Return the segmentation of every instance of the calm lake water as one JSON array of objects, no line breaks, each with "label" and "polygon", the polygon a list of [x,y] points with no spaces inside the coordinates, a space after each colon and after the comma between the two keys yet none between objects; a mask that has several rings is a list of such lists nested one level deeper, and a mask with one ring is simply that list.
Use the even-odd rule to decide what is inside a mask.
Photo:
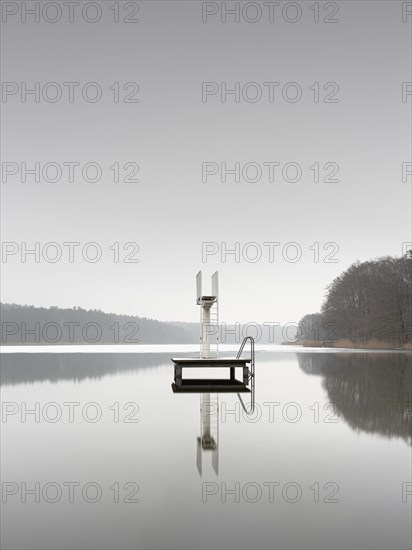
[{"label": "calm lake water", "polygon": [[[113,350],[107,346],[101,349],[56,349],[54,353],[39,347],[36,353],[1,353],[2,410],[2,488],[1,547],[7,549],[93,549],[224,548],[335,549],[410,548],[412,491],[411,454],[412,401],[411,390],[411,354],[397,352],[352,352],[268,347],[256,353],[256,399],[254,412],[246,415],[236,394],[172,394],[173,368],[169,357],[189,354],[190,348],[157,346]],[[210,433],[211,449],[203,451],[199,441],[202,431]],[[250,396],[242,394],[247,408]]]}]

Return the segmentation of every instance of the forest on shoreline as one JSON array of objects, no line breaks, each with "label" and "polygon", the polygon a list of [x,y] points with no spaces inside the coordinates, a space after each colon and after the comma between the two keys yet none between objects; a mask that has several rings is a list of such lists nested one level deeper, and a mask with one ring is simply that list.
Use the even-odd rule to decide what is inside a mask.
[{"label": "forest on shoreline", "polygon": [[1,304],[0,311],[2,334],[1,345],[26,345],[90,344],[184,344],[190,342],[190,335],[182,328],[172,324],[142,317],[110,313],[106,313],[100,310],[87,310],[79,307],[69,308],[52,307],[48,308],[13,304]]},{"label": "forest on shoreline", "polygon": [[412,250],[403,256],[398,258],[387,256],[364,262],[357,261],[335,279],[326,289],[326,293],[320,312],[306,315],[302,318],[298,326],[299,342],[305,346],[345,347],[349,348],[412,349]]},{"label": "forest on shoreline", "polygon": [[[68,308],[61,308],[54,306],[49,308],[5,303],[0,305],[1,339],[1,345],[60,345],[80,344],[89,345],[122,344],[126,345],[177,344],[199,344],[200,330],[198,322],[183,322],[175,321],[165,322],[137,316],[106,313],[100,310],[87,310],[80,307]],[[232,324],[221,322],[219,329],[220,343],[240,346],[245,335],[252,335],[259,344],[280,344],[285,336],[291,334],[293,330],[284,330],[284,326],[268,326],[268,324],[249,323],[245,325],[240,323]]]}]

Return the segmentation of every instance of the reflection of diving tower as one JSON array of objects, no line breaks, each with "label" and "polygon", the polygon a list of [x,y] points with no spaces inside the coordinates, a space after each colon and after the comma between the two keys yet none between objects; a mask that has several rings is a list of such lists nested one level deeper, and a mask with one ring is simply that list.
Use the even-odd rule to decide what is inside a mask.
[{"label": "reflection of diving tower", "polygon": [[202,453],[205,451],[212,451],[212,467],[216,474],[218,474],[219,462],[218,448],[219,440],[219,415],[218,394],[213,394],[205,393],[200,396],[200,421],[201,435],[197,439],[197,468],[201,476],[202,474]]},{"label": "reflection of diving tower", "polygon": [[205,359],[214,358],[218,358],[219,327],[218,304],[218,272],[214,273],[211,279],[212,285],[212,291],[211,295],[202,295],[202,273],[200,270],[196,277],[197,304],[201,306],[200,311],[200,358]]}]

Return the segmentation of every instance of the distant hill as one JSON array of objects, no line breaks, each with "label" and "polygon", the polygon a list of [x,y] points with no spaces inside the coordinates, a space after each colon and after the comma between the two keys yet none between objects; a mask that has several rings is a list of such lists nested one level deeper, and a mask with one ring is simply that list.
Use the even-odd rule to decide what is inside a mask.
[{"label": "distant hill", "polygon": [[[54,307],[48,308],[5,303],[0,305],[1,333],[1,345],[38,344],[42,345],[51,344],[198,344],[200,335],[199,323],[172,321],[174,322],[163,322],[143,317],[106,313],[100,310],[87,310],[79,307],[69,308]],[[220,323],[220,343],[240,345],[245,336],[250,335],[260,344],[279,344],[283,341],[293,339],[297,331],[292,327],[287,330],[281,326],[260,325],[255,323],[231,325]]]},{"label": "distant hill", "polygon": [[165,344],[171,343],[178,344],[192,343],[191,335],[182,328],[175,325],[143,317],[106,313],[99,310],[88,310],[78,307],[64,309],[56,307],[46,308],[13,304],[0,304],[0,315],[2,332],[1,345],[38,344]]}]

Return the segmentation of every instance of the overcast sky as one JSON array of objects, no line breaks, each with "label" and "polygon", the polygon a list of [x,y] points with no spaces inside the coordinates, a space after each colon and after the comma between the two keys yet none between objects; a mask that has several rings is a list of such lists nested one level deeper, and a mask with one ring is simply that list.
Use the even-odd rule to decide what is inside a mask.
[{"label": "overcast sky", "polygon": [[[195,274],[202,268],[205,283],[216,269],[220,272],[220,320],[246,322],[292,322],[320,308],[326,285],[354,261],[402,253],[402,243],[412,241],[410,212],[411,176],[402,179],[402,163],[411,163],[411,95],[402,95],[402,83],[411,81],[411,15],[402,17],[403,2],[389,1],[308,2],[265,4],[240,2],[239,23],[229,13],[225,23],[222,3],[193,1],[99,2],[100,20],[91,24],[76,10],[70,24],[67,5],[42,2],[38,24],[28,13],[24,24],[21,2],[10,2],[2,24],[2,169],[2,242],[10,254],[2,257],[2,301],[41,306],[78,306],[167,320],[198,321],[199,314],[195,301]],[[53,241],[64,251],[60,261],[53,263],[28,255],[25,264],[20,260],[24,241],[30,249],[37,240],[42,248]],[[52,182],[57,170],[52,164],[36,183],[30,174],[22,181],[22,162],[30,168],[56,162],[62,169],[61,181]],[[82,257],[81,248],[92,241],[100,245],[103,259],[93,264]],[[231,174],[222,182],[222,162],[231,170],[240,162],[240,182]],[[93,162],[101,165],[101,180],[95,183],[92,164],[82,176],[83,165]],[[79,242],[71,264],[65,242]],[[238,241],[241,255],[222,257],[222,250],[234,248]],[[39,81],[40,97],[22,95]],[[221,92],[239,83],[240,97]],[[84,13],[91,21],[98,15],[93,5]],[[74,163],[74,182],[69,182],[68,162]],[[70,86],[63,82],[80,82],[72,87],[73,102],[69,101]],[[61,21],[47,22],[58,17],[56,4],[62,8]],[[119,5],[119,23],[113,22],[117,15],[110,5]],[[140,262],[123,263],[127,253]],[[102,92],[101,100],[93,101],[97,88]],[[201,257],[206,242],[211,255]],[[116,246],[119,242],[119,262],[115,262]],[[127,174],[138,181],[122,182]],[[120,182],[114,182],[118,162]],[[123,23],[125,16],[140,22]],[[53,103],[56,90],[63,96]],[[53,255],[53,247],[46,247],[46,254]],[[318,165],[320,181],[314,182]]]}]

